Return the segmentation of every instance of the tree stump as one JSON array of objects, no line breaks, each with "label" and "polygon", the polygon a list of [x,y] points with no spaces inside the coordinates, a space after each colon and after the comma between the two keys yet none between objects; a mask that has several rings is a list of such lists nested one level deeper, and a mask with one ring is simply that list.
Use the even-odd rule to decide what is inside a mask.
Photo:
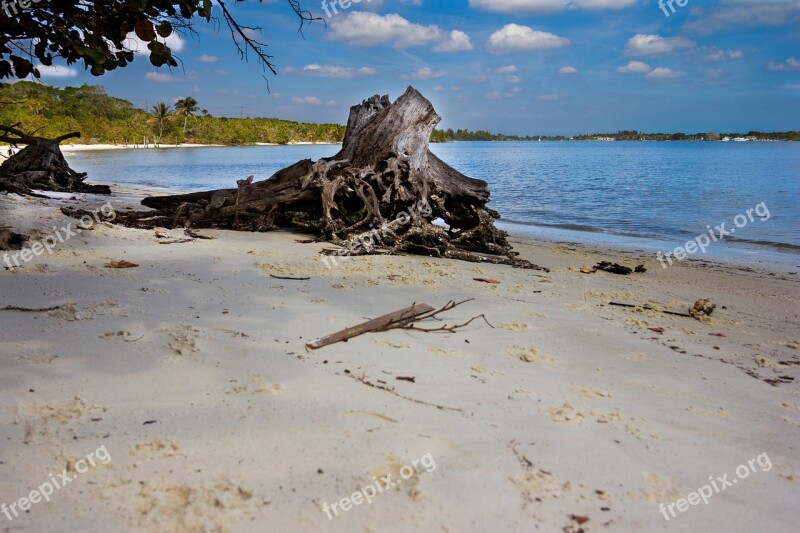
[{"label": "tree stump", "polygon": [[80,133],[70,133],[54,139],[50,139],[26,135],[13,127],[0,127],[0,131],[16,136],[0,135],[0,140],[17,144],[28,144],[25,148],[10,157],[0,165],[0,191],[36,196],[42,196],[33,190],[60,192],[80,192],[100,194],[111,194],[110,187],[103,185],[90,185],[83,182],[87,173],[79,173],[70,168],[60,149],[60,142],[67,139],[80,136]]},{"label": "tree stump", "polygon": [[348,255],[379,253],[408,253],[481,262],[501,263],[526,268],[541,268],[516,257],[505,233],[493,225],[500,215],[488,207],[490,193],[487,182],[468,177],[447,165],[429,150],[429,139],[440,118],[429,101],[410,86],[396,102],[391,103],[387,96],[374,96],[351,108],[342,150],[334,156],[316,161],[304,160],[282,170],[265,181],[239,180],[237,188],[145,199],[142,204],[155,210],[121,214],[116,221],[135,227],[166,227],[219,228],[250,231],[267,231],[282,227],[301,229],[346,248]]}]

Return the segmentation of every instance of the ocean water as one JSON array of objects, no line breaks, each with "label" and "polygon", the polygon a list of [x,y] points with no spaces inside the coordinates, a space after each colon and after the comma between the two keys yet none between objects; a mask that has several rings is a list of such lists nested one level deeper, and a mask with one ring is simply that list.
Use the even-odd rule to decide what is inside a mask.
[{"label": "ocean water", "polygon": [[[491,206],[502,214],[505,229],[519,229],[522,233],[565,236],[579,241],[648,243],[651,248],[668,251],[725,222],[725,230],[735,229],[735,234],[712,246],[717,252],[734,249],[754,253],[768,251],[800,256],[800,143],[606,142],[482,142],[435,144],[431,149],[446,162],[466,175],[488,181],[492,194]],[[338,145],[299,145],[295,146],[192,148],[161,150],[130,150],[66,153],[70,164],[77,170],[88,172],[91,180],[103,183],[131,184],[188,190],[235,187],[235,181],[253,174],[258,180],[267,178],[276,171],[305,158],[316,159],[337,153]]]}]

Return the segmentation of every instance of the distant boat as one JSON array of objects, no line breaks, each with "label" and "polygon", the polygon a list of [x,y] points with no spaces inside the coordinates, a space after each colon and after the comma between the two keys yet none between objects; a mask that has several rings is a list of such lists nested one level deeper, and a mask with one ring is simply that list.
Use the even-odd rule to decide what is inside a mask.
[{"label": "distant boat", "polygon": [[748,139],[743,137],[738,137],[733,139],[734,142],[748,142]]},{"label": "distant boat", "polygon": [[729,142],[732,140],[728,137],[724,137],[722,140],[722,142]]}]

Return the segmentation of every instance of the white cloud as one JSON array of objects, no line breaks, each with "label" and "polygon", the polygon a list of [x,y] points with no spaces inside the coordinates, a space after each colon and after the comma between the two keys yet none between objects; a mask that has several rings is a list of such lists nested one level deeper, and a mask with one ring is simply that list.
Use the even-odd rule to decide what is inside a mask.
[{"label": "white cloud", "polygon": [[709,69],[704,72],[704,76],[709,79],[720,79],[725,78],[727,74],[723,70],[719,69]]},{"label": "white cloud", "polygon": [[566,75],[578,74],[580,72],[577,68],[567,65],[565,66],[564,66],[559,70],[559,74]]},{"label": "white cloud", "polygon": [[[139,39],[134,33],[129,33],[124,43],[125,48],[137,54],[149,54],[150,52],[147,47],[147,43]],[[165,39],[158,41],[164,43],[173,52],[182,52],[185,48],[186,42],[173,32],[172,34]]]},{"label": "white cloud", "polygon": [[518,52],[532,50],[549,49],[562,47],[571,44],[568,39],[546,32],[538,31],[526,26],[511,23],[491,35],[486,46],[487,51],[493,54],[498,54]]},{"label": "white cloud", "polygon": [[404,75],[402,79],[409,79],[426,80],[443,77],[446,73],[440,69],[435,71],[429,67],[423,67],[416,70],[410,75]]},{"label": "white cloud", "polygon": [[557,94],[545,94],[539,96],[539,100],[546,101],[553,101],[558,100],[562,98],[562,96]]},{"label": "white cloud", "polygon": [[515,73],[519,71],[518,67],[515,65],[508,65],[506,66],[502,66],[497,68],[496,71],[498,73]]},{"label": "white cloud", "polygon": [[784,62],[779,63],[771,62],[769,63],[767,68],[772,71],[785,71],[800,70],[800,61],[792,56]]},{"label": "white cloud", "polygon": [[302,73],[306,75],[312,76],[336,78],[351,78],[359,76],[367,76],[377,74],[377,70],[370,67],[355,68],[313,64],[309,64],[303,68]]},{"label": "white cloud", "polygon": [[617,71],[621,73],[649,73],[652,69],[649,65],[643,62],[639,61],[631,61],[626,65],[618,68]]},{"label": "white cloud", "polygon": [[290,100],[296,104],[304,104],[318,106],[323,104],[317,97],[309,96],[299,98],[301,97],[294,97]]},{"label": "white cloud", "polygon": [[686,72],[680,71],[674,71],[673,69],[666,67],[657,67],[644,77],[648,79],[655,80],[670,80],[679,78],[684,76]]},{"label": "white cloud", "polygon": [[510,75],[506,77],[506,81],[509,83],[515,84],[520,83],[522,82],[522,78],[516,75]]},{"label": "white cloud", "polygon": [[174,77],[166,74],[154,72],[147,72],[144,77],[146,80],[151,81],[162,83],[169,83],[179,81]]},{"label": "white cloud", "polygon": [[716,47],[706,48],[700,50],[703,52],[703,58],[708,61],[721,61],[725,59],[739,59],[743,57],[743,52],[740,50],[734,50],[726,51]]},{"label": "white cloud", "polygon": [[559,11],[580,9],[595,10],[618,10],[635,5],[636,0],[469,0],[469,7],[491,11],[517,15],[522,14],[531,14],[550,13]]},{"label": "white cloud", "polygon": [[202,54],[197,58],[200,62],[209,63],[213,63],[218,61],[218,57],[216,56],[206,54]]},{"label": "white cloud", "polygon": [[444,92],[445,90],[444,86],[438,85],[433,88],[433,92]]},{"label": "white cloud", "polygon": [[55,65],[47,66],[39,64],[35,67],[43,78],[51,77],[56,78],[70,78],[78,76],[78,72],[76,69],[68,67]]},{"label": "white cloud", "polygon": [[739,26],[758,27],[771,26],[796,25],[800,24],[800,3],[795,0],[722,0],[717,8],[704,12],[699,12],[697,17],[685,25],[685,29],[695,34],[707,34]]},{"label": "white cloud", "polygon": [[432,48],[433,52],[456,52],[472,50],[474,47],[471,42],[470,37],[465,33],[458,30],[450,31],[449,37]]},{"label": "white cloud", "polygon": [[380,15],[373,13],[359,11],[336,17],[331,22],[331,28],[327,38],[333,40],[342,41],[355,46],[372,46],[382,44],[389,44],[398,48],[405,48],[415,46],[433,45],[433,51],[440,52],[453,52],[471,50],[473,46],[468,35],[461,31],[455,30],[448,33],[435,25],[426,26],[414,23],[397,14]]},{"label": "white cloud", "polygon": [[667,38],[656,35],[637,34],[630,39],[626,45],[625,54],[633,56],[650,56],[670,53],[683,48],[691,49],[695,47],[696,43],[683,37],[677,37]]}]

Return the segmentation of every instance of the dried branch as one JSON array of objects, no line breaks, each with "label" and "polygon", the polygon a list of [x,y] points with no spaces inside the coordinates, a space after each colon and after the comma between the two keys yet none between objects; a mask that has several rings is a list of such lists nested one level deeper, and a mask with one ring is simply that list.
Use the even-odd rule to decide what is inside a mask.
[{"label": "dried branch", "polygon": [[427,320],[439,320],[438,315],[447,312],[460,305],[475,300],[473,298],[457,302],[452,300],[440,309],[431,311],[414,317],[406,318],[401,318],[386,325],[381,331],[392,329],[401,329],[428,332],[447,332],[454,333],[458,330],[467,326],[476,320],[483,319],[485,323],[494,329],[494,327],[483,314],[474,317],[464,323],[456,325],[449,326],[445,324],[437,328],[426,328],[415,326],[416,322]]}]

